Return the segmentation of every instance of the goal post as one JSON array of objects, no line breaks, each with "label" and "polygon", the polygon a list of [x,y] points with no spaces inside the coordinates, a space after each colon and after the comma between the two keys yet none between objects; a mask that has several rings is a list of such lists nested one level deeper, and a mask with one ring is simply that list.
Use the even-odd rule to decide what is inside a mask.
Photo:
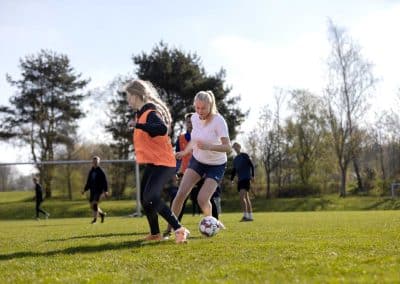
[{"label": "goal post", "polygon": [[[400,183],[392,183],[391,186],[391,196],[393,199],[397,197],[398,197],[399,193],[398,195],[398,191],[400,190]],[[397,191],[397,195],[396,193]]]},{"label": "goal post", "polygon": [[[135,183],[136,191],[136,212],[128,216],[135,217],[142,217],[141,211],[140,180],[139,168],[139,164],[134,160],[101,160],[101,164],[107,164],[130,163],[135,163],[135,177],[136,185]],[[53,160],[51,161],[25,162],[0,162],[0,167],[16,166],[23,165],[32,165],[36,166],[41,165],[66,165],[87,164],[91,164],[93,160]]]}]

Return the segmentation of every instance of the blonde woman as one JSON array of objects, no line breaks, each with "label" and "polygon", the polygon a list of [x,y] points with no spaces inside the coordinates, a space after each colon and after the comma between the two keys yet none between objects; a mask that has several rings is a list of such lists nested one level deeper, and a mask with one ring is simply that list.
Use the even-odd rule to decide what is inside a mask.
[{"label": "blonde woman", "polygon": [[168,135],[171,122],[171,116],[167,107],[160,99],[157,92],[150,82],[139,80],[134,80],[127,84],[124,88],[129,106],[136,111],[136,115],[130,126],[135,128],[133,138],[136,157],[136,161],[140,164],[144,165],[144,172],[141,181],[141,200],[150,228],[150,234],[144,239],[159,241],[163,239],[160,233],[158,218],[158,213],[162,216],[174,230],[176,243],[185,243],[190,232],[180,224],[176,216],[171,211],[161,198],[161,193],[165,185],[172,177],[175,173],[176,163],[170,139]]},{"label": "blonde woman", "polygon": [[214,94],[210,91],[201,91],[194,97],[194,104],[195,112],[191,118],[193,128],[191,134],[191,140],[184,150],[176,153],[176,158],[181,159],[187,155],[192,155],[189,165],[184,173],[177,195],[174,200],[172,206],[172,210],[175,215],[181,212],[183,203],[197,182],[204,177],[204,182],[199,191],[198,198],[198,203],[203,212],[204,216],[212,216],[212,208],[210,200],[224,174],[227,160],[227,153],[231,151],[230,139],[227,124],[224,118],[218,113]]}]

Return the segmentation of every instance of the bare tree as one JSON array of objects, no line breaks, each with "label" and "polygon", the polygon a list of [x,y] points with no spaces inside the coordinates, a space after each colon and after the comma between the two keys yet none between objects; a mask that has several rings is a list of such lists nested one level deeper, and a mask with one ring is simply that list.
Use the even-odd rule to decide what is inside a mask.
[{"label": "bare tree", "polygon": [[352,160],[356,172],[359,186],[362,187],[361,176],[359,173],[358,160],[358,153],[356,150],[361,142],[356,135],[354,135],[356,127],[360,123],[369,106],[367,101],[377,81],[373,75],[372,70],[372,64],[363,58],[361,54],[361,48],[347,35],[343,29],[337,27],[330,20],[329,25],[329,38],[331,46],[331,53],[328,59],[328,64],[329,80],[325,92],[325,97],[327,104],[327,117],[331,130],[334,148],[341,174],[341,182],[339,193],[340,197],[345,197],[346,193],[346,177],[349,164]]},{"label": "bare tree", "polygon": [[286,158],[287,148],[284,144],[284,133],[283,128],[281,122],[282,118],[281,117],[283,104],[285,103],[286,95],[287,93],[283,89],[277,88],[275,90],[274,97],[275,107],[273,115],[273,121],[274,137],[273,141],[275,145],[277,155],[276,166],[276,175],[278,190],[282,189],[283,162]]},{"label": "bare tree", "polygon": [[274,122],[272,111],[266,105],[262,111],[256,129],[253,129],[250,134],[252,143],[256,143],[257,147],[254,149],[258,149],[256,154],[263,165],[266,177],[266,198],[271,198],[271,173],[277,169],[279,161],[279,155],[278,136],[275,123]]}]

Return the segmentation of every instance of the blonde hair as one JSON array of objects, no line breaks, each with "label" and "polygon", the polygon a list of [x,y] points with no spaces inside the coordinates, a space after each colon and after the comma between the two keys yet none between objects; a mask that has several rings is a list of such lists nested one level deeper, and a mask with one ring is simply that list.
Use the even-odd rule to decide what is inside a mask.
[{"label": "blonde hair", "polygon": [[167,126],[169,133],[171,129],[172,118],[169,110],[165,103],[160,99],[157,91],[151,82],[137,79],[128,83],[124,86],[124,90],[128,95],[133,96],[137,96],[141,98],[145,103],[153,103],[156,107],[157,112],[160,114],[164,122]]},{"label": "blonde hair", "polygon": [[217,107],[216,104],[215,97],[212,91],[208,90],[210,91],[202,91],[198,92],[195,96],[194,101],[198,100],[204,102],[209,103],[210,105],[210,110],[211,114],[215,114],[218,113]]}]

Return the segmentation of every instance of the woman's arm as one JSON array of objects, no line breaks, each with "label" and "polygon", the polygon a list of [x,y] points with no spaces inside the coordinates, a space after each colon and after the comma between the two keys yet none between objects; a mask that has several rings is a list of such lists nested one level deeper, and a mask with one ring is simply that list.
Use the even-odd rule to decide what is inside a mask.
[{"label": "woman's arm", "polygon": [[231,152],[231,145],[229,137],[221,137],[221,143],[223,143],[219,145],[215,145],[207,143],[206,143],[199,141],[197,143],[198,148],[204,150],[214,151],[219,152],[224,152],[228,153]]},{"label": "woman's arm", "polygon": [[175,158],[179,160],[180,159],[185,156],[191,153],[193,149],[193,143],[191,140],[187,145],[183,151],[178,152],[175,154]]}]

